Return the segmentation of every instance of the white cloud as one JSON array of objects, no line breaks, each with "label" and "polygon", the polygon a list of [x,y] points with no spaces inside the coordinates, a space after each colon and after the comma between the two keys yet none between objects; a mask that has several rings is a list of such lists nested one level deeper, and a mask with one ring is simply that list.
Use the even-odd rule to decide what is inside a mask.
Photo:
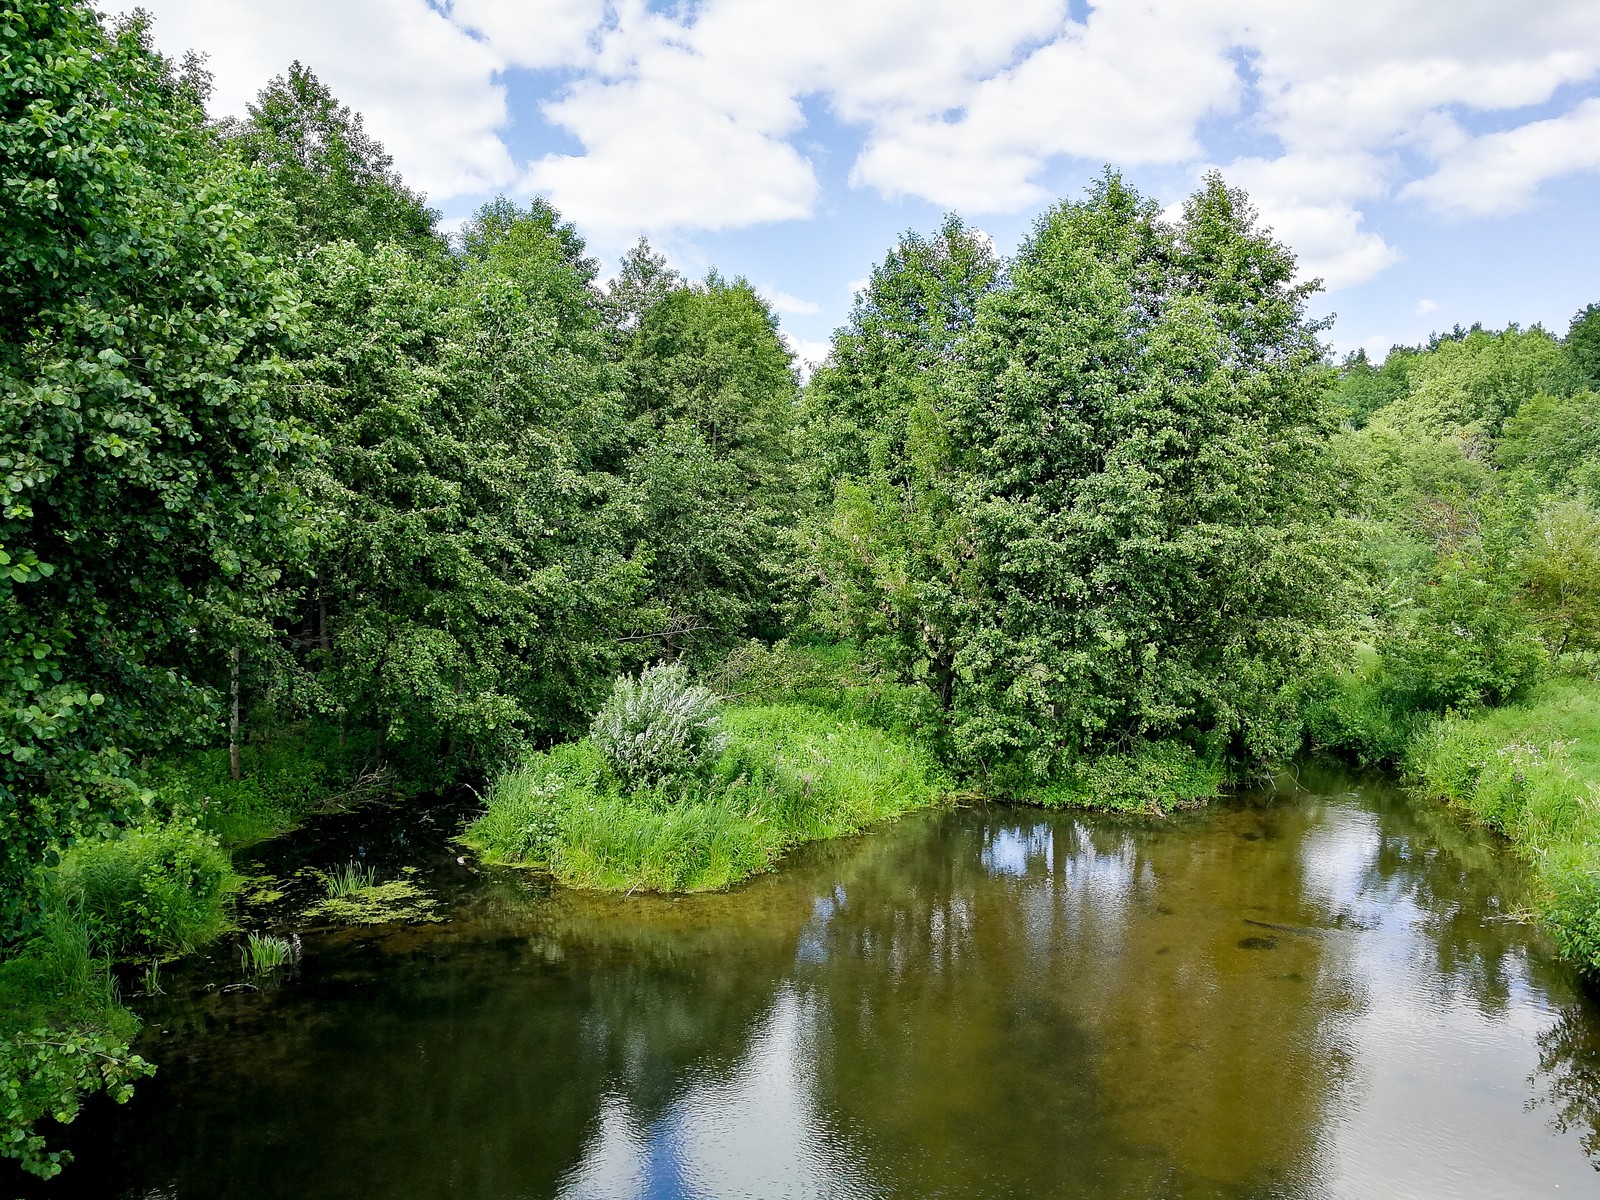
[{"label": "white cloud", "polygon": [[[1402,257],[1370,219],[1373,208],[1401,195],[1464,216],[1493,216],[1529,205],[1543,183],[1571,171],[1600,169],[1600,100],[1581,100],[1560,117],[1532,120],[1523,111],[1600,77],[1600,2],[1545,0],[1510,13],[1503,0],[1455,0],[1443,17],[1437,0],[1100,0],[1074,21],[1065,0],[703,0],[656,11],[644,0],[336,0],[150,0],[162,47],[213,52],[220,111],[234,111],[298,56],[362,113],[410,180],[440,201],[510,186],[546,193],[604,246],[647,232],[658,239],[813,216],[821,190],[812,158],[840,148],[801,149],[809,103],[860,134],[849,177],[855,186],[975,212],[1013,212],[1043,203],[1052,164],[1151,164],[1198,172],[1218,118],[1267,148],[1222,164],[1228,178],[1249,188],[1267,222],[1298,251],[1304,270],[1339,288],[1366,280]],[[500,136],[510,121],[500,74],[511,68],[570,71],[542,114],[580,147],[514,165]],[[1483,134],[1486,120],[1510,126]]]},{"label": "white cloud", "polygon": [[761,285],[758,290],[776,312],[787,315],[814,315],[820,312],[820,305],[778,289],[771,284]]},{"label": "white cloud", "polygon": [[1517,211],[1532,205],[1538,187],[1547,180],[1578,171],[1600,170],[1600,99],[1588,99],[1565,115],[1466,140],[1445,156],[1437,172],[1407,185],[1401,195],[1424,201],[1437,210],[1473,216],[1491,216]]},{"label": "white cloud", "polygon": [[436,201],[492,190],[512,182],[518,173],[498,132],[508,121],[504,89],[493,80],[500,61],[493,52],[420,0],[283,0],[270,5],[234,0],[141,0],[154,17],[155,43],[171,55],[194,49],[207,53],[217,82],[211,107],[215,114],[240,114],[266,83],[298,58],[314,71],[341,100],[363,114],[368,129],[384,143],[409,181]]},{"label": "white cloud", "polygon": [[802,382],[807,381],[814,370],[825,362],[831,350],[831,343],[827,341],[801,339],[783,331],[779,335],[796,359],[796,366],[800,373]]},{"label": "white cloud", "polygon": [[604,20],[606,7],[604,0],[447,0],[447,15],[457,26],[479,36],[503,62],[525,68],[557,67],[577,62],[587,57],[589,39]]},{"label": "white cloud", "polygon": [[1415,311],[1417,316],[1424,316],[1438,310],[1440,306],[1437,301],[1425,298],[1418,301]]}]

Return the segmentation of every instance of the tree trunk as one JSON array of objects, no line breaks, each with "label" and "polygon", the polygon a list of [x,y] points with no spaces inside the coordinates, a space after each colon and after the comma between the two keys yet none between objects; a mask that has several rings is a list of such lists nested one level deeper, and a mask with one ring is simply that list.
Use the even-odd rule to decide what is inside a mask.
[{"label": "tree trunk", "polygon": [[242,778],[239,743],[240,721],[240,648],[236,645],[230,652],[230,689],[231,709],[229,725],[229,762],[231,779],[237,781]]}]

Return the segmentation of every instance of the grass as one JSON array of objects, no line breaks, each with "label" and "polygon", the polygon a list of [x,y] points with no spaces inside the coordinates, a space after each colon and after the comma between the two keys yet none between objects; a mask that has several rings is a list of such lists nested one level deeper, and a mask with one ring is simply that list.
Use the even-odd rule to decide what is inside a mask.
[{"label": "grass", "polygon": [[1538,913],[1565,955],[1591,976],[1600,977],[1600,683],[1569,677],[1540,684],[1522,703],[1465,714],[1451,714],[1424,725],[1413,735],[1403,757],[1403,774],[1427,794],[1447,801],[1503,835],[1536,864],[1540,889]]},{"label": "grass", "polygon": [[340,747],[337,731],[319,725],[279,733],[270,744],[251,743],[240,748],[242,779],[232,780],[226,748],[204,750],[158,764],[151,769],[151,784],[171,810],[192,814],[228,848],[240,848],[294,829],[310,816],[346,807],[389,789],[392,782],[385,773],[371,769],[374,742],[370,735],[354,734]]},{"label": "grass", "polygon": [[326,873],[323,877],[327,896],[331,898],[344,898],[358,892],[373,888],[376,883],[376,869],[351,861]]},{"label": "grass", "polygon": [[722,717],[727,744],[704,777],[652,790],[624,792],[598,751],[587,739],[532,756],[493,784],[486,809],[464,838],[487,862],[544,867],[568,886],[614,891],[695,892],[722,888],[771,868],[787,851],[802,843],[853,834],[874,823],[938,803],[951,784],[929,753],[902,735],[803,703],[732,707]]},{"label": "grass", "polygon": [[292,959],[292,946],[287,939],[273,935],[265,935],[252,932],[248,935],[244,948],[244,957],[247,968],[254,973],[266,973],[289,965]]}]

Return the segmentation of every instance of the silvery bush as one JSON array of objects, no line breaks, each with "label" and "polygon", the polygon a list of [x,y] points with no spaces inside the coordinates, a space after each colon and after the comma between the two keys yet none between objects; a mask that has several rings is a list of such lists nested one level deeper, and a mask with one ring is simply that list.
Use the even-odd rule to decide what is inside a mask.
[{"label": "silvery bush", "polygon": [[635,679],[625,676],[617,677],[610,696],[591,724],[590,737],[628,789],[656,786],[669,780],[690,775],[724,747],[726,737],[719,732],[719,700],[711,690],[691,682],[687,669],[678,663],[649,666]]}]

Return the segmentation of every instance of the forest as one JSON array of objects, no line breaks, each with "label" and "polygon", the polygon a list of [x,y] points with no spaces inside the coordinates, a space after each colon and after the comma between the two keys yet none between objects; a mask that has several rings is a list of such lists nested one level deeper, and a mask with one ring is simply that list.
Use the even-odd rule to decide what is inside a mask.
[{"label": "forest", "polygon": [[1420,345],[1335,361],[1295,261],[1240,192],[1212,174],[1172,218],[1112,170],[1046,211],[1013,257],[955,214],[888,247],[821,363],[804,379],[767,301],[743,278],[684,279],[642,238],[607,281],[573,225],[544,201],[496,200],[449,235],[355,114],[296,62],[238,120],[208,119],[205,62],[158,55],[143,17],[109,22],[84,5],[22,0],[0,16],[0,858],[0,1150],[40,1175],[62,1168],[48,1133],[96,1090],[124,1100],[149,1072],[122,988],[230,930],[231,852],[338,808],[471,786],[487,798],[462,841],[485,863],[539,868],[572,887],[676,892],[720,888],[771,868],[788,849],[935,804],[989,801],[1165,813],[1259,782],[1310,754],[1390,773],[1511,839],[1538,877],[1538,920],[1580,970],[1600,975],[1600,303],[1562,329],[1457,327]]}]

